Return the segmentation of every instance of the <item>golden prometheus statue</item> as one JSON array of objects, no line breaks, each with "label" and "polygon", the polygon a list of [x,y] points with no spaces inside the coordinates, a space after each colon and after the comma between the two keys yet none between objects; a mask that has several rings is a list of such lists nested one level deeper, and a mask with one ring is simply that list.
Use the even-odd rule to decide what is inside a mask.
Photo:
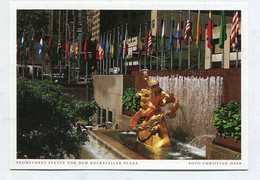
[{"label": "golden prometheus statue", "polygon": [[[140,102],[141,107],[136,113],[130,121],[130,126],[133,130],[138,132],[138,140],[143,143],[150,146],[155,147],[171,147],[171,142],[169,136],[167,125],[165,119],[166,116],[173,118],[176,116],[176,112],[179,106],[178,100],[174,96],[174,95],[162,90],[159,86],[159,82],[155,79],[148,80],[148,73],[144,70],[144,77],[147,82],[149,89],[143,89],[135,95],[138,97],[141,97],[141,104]],[[173,103],[172,104],[169,109],[164,112],[161,108],[169,103]],[[139,121],[142,121],[139,125]]]}]

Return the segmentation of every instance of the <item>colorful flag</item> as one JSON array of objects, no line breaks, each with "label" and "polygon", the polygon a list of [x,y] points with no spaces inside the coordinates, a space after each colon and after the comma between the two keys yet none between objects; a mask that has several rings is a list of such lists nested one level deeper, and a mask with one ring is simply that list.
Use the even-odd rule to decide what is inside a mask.
[{"label": "colorful flag", "polygon": [[139,55],[141,55],[142,51],[142,47],[143,49],[142,44],[142,37],[141,28],[141,24],[140,27],[139,32],[138,43],[138,47]]},{"label": "colorful flag", "polygon": [[162,30],[161,41],[161,49],[164,50],[165,48],[165,20],[163,20]]},{"label": "colorful flag", "polygon": [[[99,52],[100,48],[99,49],[100,45],[100,36],[99,39],[96,44],[96,60],[100,60],[100,56]],[[85,56],[85,60],[88,60],[86,58]],[[84,45],[84,47],[85,47],[85,46]]]},{"label": "colorful flag", "polygon": [[231,48],[234,49],[237,47],[238,41],[238,35],[240,27],[239,26],[239,18],[238,11],[234,11],[233,13],[233,17],[231,31]]},{"label": "colorful flag", "polygon": [[224,42],[227,38],[226,29],[226,23],[224,11],[221,11],[221,15],[220,28],[220,34],[219,43],[219,47],[222,48],[224,47]]},{"label": "colorful flag", "polygon": [[60,51],[62,46],[61,41],[61,33],[60,36],[58,40],[57,49],[57,56],[60,57]]},{"label": "colorful flag", "polygon": [[148,41],[148,50],[147,55],[152,55],[152,30],[150,29]]},{"label": "colorful flag", "polygon": [[191,35],[191,27],[189,14],[188,12],[186,26],[184,38],[184,42],[188,48],[189,45],[189,41],[192,42]]},{"label": "colorful flag", "polygon": [[108,31],[106,35],[106,39],[105,52],[105,57],[108,57],[109,49],[109,44]]},{"label": "colorful flag", "polygon": [[212,50],[213,48],[213,40],[212,33],[214,26],[214,24],[212,18],[212,14],[210,10],[209,12],[209,16],[208,20],[207,33],[208,38],[207,39],[207,47]]},{"label": "colorful flag", "polygon": [[146,33],[145,31],[146,35],[145,33],[145,55],[148,55],[148,42],[149,36],[148,29],[145,24]]},{"label": "colorful flag", "polygon": [[21,51],[20,54],[21,52],[21,58],[24,59],[24,31],[21,39],[21,43],[20,47]]},{"label": "colorful flag", "polygon": [[68,28],[67,33],[67,40],[66,45],[67,57],[70,58],[70,31],[69,24],[67,24],[67,30]]},{"label": "colorful flag", "polygon": [[127,40],[128,36],[127,27],[126,25],[125,37],[124,44],[124,53],[123,54],[125,58],[127,55],[127,50],[128,46],[127,48],[128,42],[127,43],[128,38]]},{"label": "colorful flag", "polygon": [[113,38],[111,44],[111,48],[110,52],[111,54],[111,58],[114,58],[115,44],[115,31],[113,31]]},{"label": "colorful flag", "polygon": [[70,44],[70,59],[73,60],[74,60],[75,46],[74,42]]},{"label": "colorful flag", "polygon": [[197,23],[196,31],[197,29],[196,36],[196,47],[199,48],[200,46],[200,44],[202,36],[202,28],[200,22],[200,9],[198,12]]},{"label": "colorful flag", "polygon": [[171,51],[173,43],[173,22],[171,19],[170,30],[169,39],[168,50]]},{"label": "colorful flag", "polygon": [[[87,60],[87,36],[85,39],[84,48],[83,49],[85,53],[84,55],[84,59]],[[98,43],[97,42],[97,44],[98,44]]]},{"label": "colorful flag", "polygon": [[78,62],[79,56],[79,43],[77,39],[75,42],[75,60],[77,60]]},{"label": "colorful flag", "polygon": [[43,55],[43,37],[42,35],[40,40],[39,47],[39,52],[38,55],[40,59]]},{"label": "colorful flag", "polygon": [[160,46],[159,39],[159,35],[158,24],[158,20],[157,18],[157,22],[156,33],[156,48],[157,54],[160,50]]},{"label": "colorful flag", "polygon": [[181,50],[181,23],[179,18],[178,20],[176,33],[177,43],[177,52],[180,52]]}]

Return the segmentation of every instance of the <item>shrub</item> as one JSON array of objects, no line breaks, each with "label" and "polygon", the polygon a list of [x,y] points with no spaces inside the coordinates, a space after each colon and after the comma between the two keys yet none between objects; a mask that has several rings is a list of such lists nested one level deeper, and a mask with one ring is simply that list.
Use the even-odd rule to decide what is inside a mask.
[{"label": "shrub", "polygon": [[140,98],[137,98],[136,95],[137,92],[135,88],[127,88],[124,93],[123,98],[123,105],[126,111],[127,110],[138,111],[140,108]]},{"label": "shrub", "polygon": [[214,119],[214,125],[217,129],[219,135],[225,137],[231,136],[235,141],[239,141],[241,138],[241,104],[238,103],[233,101],[228,102],[230,103],[223,103],[219,106],[215,112]]},{"label": "shrub", "polygon": [[93,114],[95,110],[91,103],[83,103],[76,100],[72,95],[63,92],[61,86],[54,85],[48,81],[33,81],[26,79],[19,78],[17,81],[17,158],[26,158],[35,159],[39,158],[54,159],[62,159],[66,155],[72,155],[79,159],[81,146],[87,139],[86,133],[77,130],[76,125],[78,120],[81,120]]}]

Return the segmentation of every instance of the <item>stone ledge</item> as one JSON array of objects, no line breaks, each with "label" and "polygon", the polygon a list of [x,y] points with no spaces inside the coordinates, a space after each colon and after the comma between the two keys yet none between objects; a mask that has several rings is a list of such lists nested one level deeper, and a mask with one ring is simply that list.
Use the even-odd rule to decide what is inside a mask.
[{"label": "stone ledge", "polygon": [[223,160],[221,159],[230,160],[240,160],[240,153],[236,151],[214,144],[210,143],[209,142],[206,146],[206,159],[216,159]]}]

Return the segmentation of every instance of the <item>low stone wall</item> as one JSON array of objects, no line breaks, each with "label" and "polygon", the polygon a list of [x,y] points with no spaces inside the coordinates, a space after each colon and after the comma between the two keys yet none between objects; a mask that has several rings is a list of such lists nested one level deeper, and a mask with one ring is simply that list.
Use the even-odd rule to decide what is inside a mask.
[{"label": "low stone wall", "polygon": [[93,78],[94,94],[94,98],[97,103],[101,108],[107,112],[104,116],[107,116],[105,117],[101,117],[106,121],[107,121],[109,117],[108,118],[109,111],[113,113],[113,117],[114,117],[112,121],[117,121],[115,122],[111,122],[114,124],[118,124],[118,128],[126,128],[125,126],[129,124],[128,122],[128,118],[124,119],[123,117],[122,119],[122,112],[123,108],[122,101],[123,93],[127,88],[136,86],[135,85],[134,76],[130,75],[94,75]]}]

